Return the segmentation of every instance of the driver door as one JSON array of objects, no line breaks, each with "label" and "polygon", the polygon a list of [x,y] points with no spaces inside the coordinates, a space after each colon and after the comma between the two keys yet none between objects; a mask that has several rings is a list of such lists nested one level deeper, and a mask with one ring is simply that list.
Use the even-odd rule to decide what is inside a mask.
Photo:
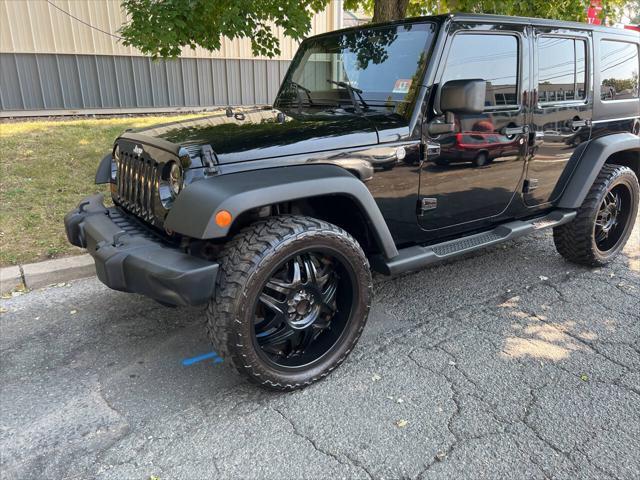
[{"label": "driver door", "polygon": [[[440,151],[440,155],[428,155],[421,171],[418,211],[418,220],[421,227],[435,237],[483,227],[501,217],[508,207],[518,189],[524,170],[528,139],[527,108],[523,101],[528,84],[528,41],[523,27],[485,26],[457,25],[455,32],[449,38],[442,61],[436,74],[436,88],[451,80],[482,79],[487,82],[485,108],[481,114],[455,114],[455,132],[430,137],[425,124],[423,139],[429,152]],[[441,117],[434,117],[430,121],[440,121]]]}]

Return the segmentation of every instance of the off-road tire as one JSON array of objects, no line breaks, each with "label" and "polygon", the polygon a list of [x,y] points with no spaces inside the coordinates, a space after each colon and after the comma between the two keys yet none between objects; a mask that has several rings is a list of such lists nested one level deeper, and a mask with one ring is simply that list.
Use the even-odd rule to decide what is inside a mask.
[{"label": "off-road tire", "polygon": [[[588,266],[603,266],[613,260],[623,248],[632,232],[634,224],[638,211],[638,200],[640,196],[640,189],[637,178],[633,171],[627,167],[610,164],[605,164],[588,193],[582,205],[578,210],[576,218],[572,222],[553,228],[553,235],[554,241],[557,251],[570,262]],[[628,217],[626,227],[616,247],[606,252],[602,252],[597,246],[595,236],[595,224],[598,212],[606,194],[618,184],[625,184],[631,193],[631,210]]]},{"label": "off-road tire", "polygon": [[[235,367],[240,374],[252,382],[271,390],[289,391],[305,387],[327,376],[345,360],[354,347],[362,332],[368,316],[372,294],[372,281],[368,261],[358,242],[344,230],[330,223],[304,216],[278,216],[253,224],[243,229],[225,246],[219,258],[220,269],[215,293],[206,310],[206,317],[208,334],[218,354]],[[353,302],[352,317],[341,337],[339,345],[305,370],[290,372],[284,372],[270,365],[259,353],[259,347],[254,340],[254,303],[270,273],[280,261],[298,249],[326,245],[340,250],[350,263],[356,278],[357,300]]]}]

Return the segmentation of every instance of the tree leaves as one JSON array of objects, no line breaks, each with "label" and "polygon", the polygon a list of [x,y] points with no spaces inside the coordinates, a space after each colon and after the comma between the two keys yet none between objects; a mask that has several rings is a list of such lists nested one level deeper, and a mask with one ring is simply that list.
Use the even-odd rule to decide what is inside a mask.
[{"label": "tree leaves", "polygon": [[[482,13],[543,18],[585,22],[588,2],[584,0],[559,0],[551,2],[546,0],[409,0],[404,16],[416,16],[442,14],[452,12]],[[344,0],[345,9],[355,10],[359,7],[363,8],[368,14],[373,15],[376,5],[407,5],[404,0]],[[601,20],[607,17],[614,18],[628,1],[625,0],[602,0]],[[379,9],[376,11],[393,12],[398,10],[392,7]],[[398,18],[380,18],[377,20],[394,20]]]},{"label": "tree leaves", "polygon": [[[220,49],[222,38],[250,38],[253,55],[273,57],[281,53],[278,36],[273,27],[281,28],[285,35],[296,40],[302,40],[310,31],[312,18],[315,13],[322,11],[329,5],[329,0],[122,0],[122,7],[127,11],[130,21],[120,29],[124,45],[133,46],[154,58],[161,57],[169,58],[179,56],[185,47],[194,49],[198,46],[214,52]],[[355,11],[360,7],[369,13],[387,12],[392,18],[377,18],[381,20],[393,20],[405,16],[414,16],[452,12],[488,13],[581,21],[586,20],[586,4],[584,0],[558,0],[551,2],[544,0],[408,0],[344,0],[344,8]],[[613,17],[626,0],[602,0],[602,19],[606,16]]]},{"label": "tree leaves", "polygon": [[193,48],[200,47],[213,51],[220,49],[222,38],[250,38],[253,54],[271,57],[281,54],[278,37],[274,31],[274,27],[280,27],[287,36],[300,41],[310,30],[312,17],[316,12],[324,10],[330,0],[122,0],[122,7],[127,11],[130,20],[120,31],[126,45],[135,47],[154,58],[161,57],[167,58],[179,56],[183,47]]}]

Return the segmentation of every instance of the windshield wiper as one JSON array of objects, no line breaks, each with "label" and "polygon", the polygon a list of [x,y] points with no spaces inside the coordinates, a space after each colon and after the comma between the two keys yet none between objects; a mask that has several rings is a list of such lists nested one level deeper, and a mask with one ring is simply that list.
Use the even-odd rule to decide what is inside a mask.
[{"label": "windshield wiper", "polygon": [[349,84],[345,82],[341,81],[336,81],[331,79],[327,79],[328,83],[334,84],[347,90],[352,103],[357,113],[361,113],[362,109],[360,105],[356,99],[357,94],[362,105],[365,109],[369,108],[368,104],[365,101],[362,96],[363,90],[356,88]]},{"label": "windshield wiper", "polygon": [[309,103],[313,104],[313,101],[311,95],[311,90],[293,81],[290,81],[290,84],[294,86],[297,90],[305,92],[308,98],[309,102]]},{"label": "windshield wiper", "polygon": [[308,99],[310,105],[313,105],[314,103],[311,96],[311,91],[307,88],[293,81],[290,81],[290,85],[291,85],[296,88],[298,103],[298,111],[300,112],[302,108],[302,99],[300,95],[300,91],[301,91],[305,92]]}]

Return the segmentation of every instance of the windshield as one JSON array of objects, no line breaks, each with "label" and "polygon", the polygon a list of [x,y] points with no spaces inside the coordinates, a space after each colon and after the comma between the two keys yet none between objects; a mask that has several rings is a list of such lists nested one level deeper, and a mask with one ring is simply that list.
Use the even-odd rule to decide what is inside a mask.
[{"label": "windshield", "polygon": [[436,26],[430,23],[397,25],[357,30],[308,40],[303,43],[288,72],[276,102],[276,107],[340,107],[346,110],[365,111],[370,108],[382,107],[398,110],[398,106],[405,107],[413,102],[426,61],[426,57]]}]

